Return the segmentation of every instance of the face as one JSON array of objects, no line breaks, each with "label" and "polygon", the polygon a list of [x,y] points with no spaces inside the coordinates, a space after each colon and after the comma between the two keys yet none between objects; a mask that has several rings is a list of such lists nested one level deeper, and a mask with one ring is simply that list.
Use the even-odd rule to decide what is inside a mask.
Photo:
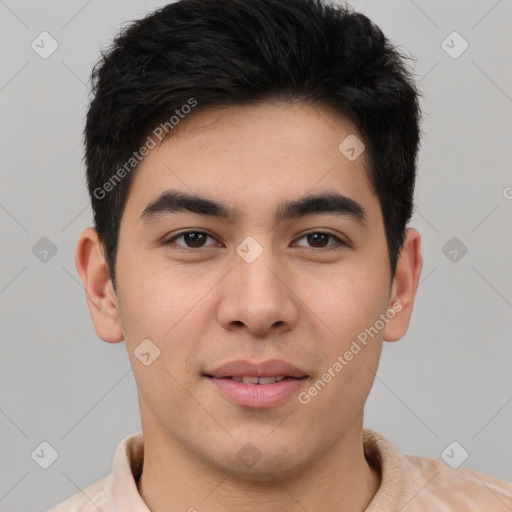
[{"label": "face", "polygon": [[[223,471],[263,480],[270,474],[284,476],[312,465],[341,448],[341,441],[361,430],[364,403],[374,380],[384,337],[395,329],[400,312],[388,313],[394,304],[396,284],[391,280],[383,220],[378,199],[367,178],[365,153],[351,161],[337,147],[354,129],[346,120],[327,108],[287,103],[269,103],[260,105],[198,111],[181,122],[177,134],[148,153],[135,173],[121,221],[116,271],[117,281],[116,310],[139,390],[142,421],[146,437],[148,432]],[[176,208],[175,195],[159,201],[165,193],[182,193],[222,204],[220,208],[188,202]],[[282,205],[330,193],[332,201],[306,203],[304,209]],[[241,382],[241,374],[250,377],[286,377],[282,382],[253,384]],[[262,457],[254,466],[244,463],[244,455],[253,451]],[[221,366],[235,362],[223,372]]]}]

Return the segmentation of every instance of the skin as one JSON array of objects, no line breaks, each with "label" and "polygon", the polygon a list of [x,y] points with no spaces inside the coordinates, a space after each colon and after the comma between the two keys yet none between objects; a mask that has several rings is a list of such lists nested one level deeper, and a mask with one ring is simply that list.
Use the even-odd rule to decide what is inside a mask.
[{"label": "skin", "polygon": [[[395,278],[391,280],[383,220],[378,199],[367,178],[365,154],[350,162],[337,147],[355,128],[330,108],[297,103],[272,102],[257,105],[198,110],[181,122],[175,135],[149,152],[136,171],[121,221],[117,265],[117,294],[111,285],[102,247],[93,228],[86,228],[79,237],[75,262],[83,282],[97,336],[109,343],[125,342],[137,384],[145,447],[144,469],[137,487],[151,511],[183,510],[260,512],[263,502],[266,512],[291,511],[364,510],[379,488],[381,477],[364,458],[362,440],[363,408],[377,370],[383,342],[398,340],[407,332],[422,266],[419,232],[408,227]],[[306,390],[343,354],[361,331],[370,326],[399,300],[402,310],[305,406],[294,396],[273,408],[251,409],[233,405],[201,374],[235,358],[258,362],[281,357],[309,374]],[[145,207],[167,189],[198,193],[238,208],[244,215],[235,223],[187,212],[163,215],[150,225],[138,220]],[[370,221],[364,227],[353,218],[319,213],[275,224],[274,213],[279,203],[320,191],[338,191],[362,204]],[[159,347],[161,355],[146,367],[135,357],[134,350],[147,337]],[[249,265],[234,250],[249,235],[263,247],[263,253]],[[236,455],[250,441],[263,456],[252,468],[245,467]],[[183,236],[165,245],[169,238],[186,230],[206,232],[211,236],[189,249]],[[334,237],[319,243],[305,237],[303,233],[328,232],[348,243],[341,246]]]}]

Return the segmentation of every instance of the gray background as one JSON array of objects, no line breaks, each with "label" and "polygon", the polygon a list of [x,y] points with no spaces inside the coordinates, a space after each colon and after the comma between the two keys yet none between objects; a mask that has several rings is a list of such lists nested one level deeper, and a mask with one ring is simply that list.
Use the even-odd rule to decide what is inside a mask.
[{"label": "gray background", "polygon": [[[44,1],[0,0],[0,29],[2,61],[0,72],[1,165],[0,218],[2,239],[0,289],[1,326],[0,391],[0,511],[27,512],[45,510],[109,473],[115,448],[122,438],[140,429],[136,387],[124,344],[106,344],[96,337],[86,304],[85,294],[74,265],[75,244],[80,231],[93,222],[84,179],[81,140],[91,66],[123,22],[141,16],[167,2],[134,0]],[[512,79],[512,1],[369,0],[350,3],[373,19],[389,37],[416,57],[415,72],[426,97],[422,100],[424,137],[419,163],[416,211],[412,223],[423,235],[424,269],[410,329],[403,341],[385,344],[381,365],[366,408],[365,426],[384,433],[401,452],[438,458],[449,444],[456,440],[470,455],[462,465],[512,481],[512,448],[509,440],[512,422],[512,332],[512,187],[511,159]],[[45,471],[30,456],[44,440],[58,451],[58,459]],[[30,47],[43,30],[49,32],[60,46],[45,60]],[[41,262],[32,249],[45,236],[58,248]],[[448,44],[452,54],[461,50],[461,41],[452,37],[442,43],[454,30],[460,33],[470,47],[456,59],[442,48]],[[469,250],[462,256],[461,246],[444,246],[454,236]],[[450,452],[453,460],[461,459],[462,447]]]}]

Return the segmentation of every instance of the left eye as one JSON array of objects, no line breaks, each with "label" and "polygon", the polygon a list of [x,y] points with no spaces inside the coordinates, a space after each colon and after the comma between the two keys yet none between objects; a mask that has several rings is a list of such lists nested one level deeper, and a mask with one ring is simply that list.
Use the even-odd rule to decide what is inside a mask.
[{"label": "left eye", "polygon": [[[345,245],[343,241],[338,237],[330,233],[324,232],[313,232],[304,235],[297,240],[300,240],[306,238],[309,244],[321,244],[319,245],[314,245],[313,248],[320,248],[333,245],[336,245],[336,243],[332,244],[325,244],[324,242],[328,241],[330,238],[334,239],[340,245]],[[295,245],[300,245],[299,243]]]}]

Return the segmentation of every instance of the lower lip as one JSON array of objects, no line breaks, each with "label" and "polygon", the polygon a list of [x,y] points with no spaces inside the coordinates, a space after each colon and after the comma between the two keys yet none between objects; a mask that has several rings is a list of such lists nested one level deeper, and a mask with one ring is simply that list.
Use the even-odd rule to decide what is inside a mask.
[{"label": "lower lip", "polygon": [[278,405],[286,399],[293,395],[297,395],[307,379],[307,377],[298,379],[288,378],[276,383],[268,384],[247,384],[235,381],[229,378],[220,378],[206,377],[224,396],[226,396],[237,405],[252,408],[265,408]]}]

